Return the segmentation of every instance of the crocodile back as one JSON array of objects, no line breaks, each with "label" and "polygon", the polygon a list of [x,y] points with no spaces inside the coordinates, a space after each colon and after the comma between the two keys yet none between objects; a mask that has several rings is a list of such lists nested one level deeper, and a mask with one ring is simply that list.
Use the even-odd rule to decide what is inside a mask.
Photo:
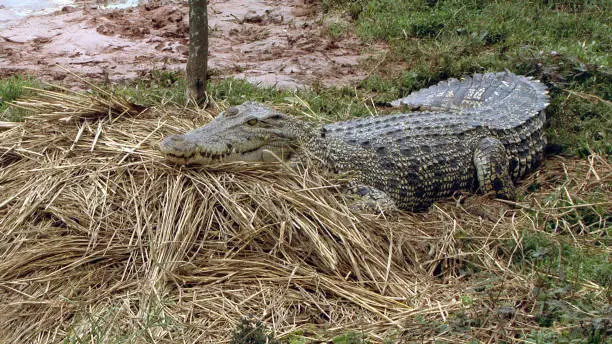
[{"label": "crocodile back", "polygon": [[383,191],[393,199],[398,207],[403,209],[420,210],[426,209],[432,202],[451,195],[458,190],[474,190],[476,171],[472,162],[472,152],[470,147],[477,138],[487,136],[489,131],[481,126],[472,126],[465,116],[453,113],[417,112],[355,119],[326,125],[322,129],[319,144],[313,150],[321,153],[319,157],[325,165],[338,172],[359,171],[358,181]]},{"label": "crocodile back", "polygon": [[325,127],[331,136],[339,137],[348,143],[362,145],[372,142],[380,144],[397,144],[403,147],[414,147],[426,145],[435,150],[449,149],[448,142],[458,140],[471,140],[470,145],[477,143],[479,139],[485,136],[491,136],[500,140],[505,146],[510,163],[510,172],[514,180],[518,179],[536,168],[541,161],[546,139],[544,135],[545,109],[549,103],[547,88],[540,82],[529,77],[515,75],[509,72],[500,73],[476,74],[463,80],[451,79],[425,89],[413,93],[407,97],[391,102],[393,106],[407,106],[416,112],[368,118],[357,119],[331,124]]},{"label": "crocodile back", "polygon": [[332,123],[324,126],[327,135],[344,139],[348,142],[370,140],[378,140],[386,142],[394,142],[398,139],[403,139],[406,137],[411,137],[419,140],[424,137],[433,136],[439,137],[459,135],[479,126],[478,123],[473,123],[464,115],[456,113],[446,112],[413,112],[411,113],[405,113],[371,117],[358,118],[340,122]]},{"label": "crocodile back", "polygon": [[536,80],[506,72],[493,74],[478,74],[460,81],[450,80],[412,94],[392,103],[397,106],[403,104],[412,107],[413,112],[353,119],[325,125],[308,143],[308,149],[318,153],[318,157],[323,164],[335,171],[358,171],[358,181],[386,192],[403,209],[419,209],[458,190],[473,190],[478,184],[474,155],[477,147],[484,138],[495,138],[502,142],[506,151],[511,176],[516,180],[533,170],[541,160],[545,140],[543,128],[548,97],[546,88]]}]

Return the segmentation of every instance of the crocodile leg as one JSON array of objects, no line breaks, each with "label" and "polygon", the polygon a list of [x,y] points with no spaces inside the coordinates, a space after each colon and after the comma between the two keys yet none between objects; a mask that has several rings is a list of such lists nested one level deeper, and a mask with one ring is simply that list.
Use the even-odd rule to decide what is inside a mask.
[{"label": "crocodile leg", "polygon": [[347,185],[347,193],[355,196],[356,200],[350,205],[350,208],[355,211],[369,213],[388,212],[392,212],[398,209],[394,201],[388,194],[381,190],[371,186],[362,184],[354,180]]},{"label": "crocodile leg", "polygon": [[473,161],[476,168],[479,188],[484,194],[494,190],[496,197],[503,199],[512,200],[516,200],[516,191],[510,176],[509,167],[509,163],[504,145],[498,139],[487,137],[479,142],[474,152]]}]

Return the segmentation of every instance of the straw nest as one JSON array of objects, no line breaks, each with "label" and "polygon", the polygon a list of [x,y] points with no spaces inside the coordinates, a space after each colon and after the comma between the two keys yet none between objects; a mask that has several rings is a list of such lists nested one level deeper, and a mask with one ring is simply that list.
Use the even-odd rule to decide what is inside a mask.
[{"label": "straw nest", "polygon": [[[513,271],[513,257],[521,254],[522,230],[541,230],[543,223],[575,208],[537,201],[537,195],[531,195],[517,208],[479,195],[443,202],[424,214],[354,215],[336,186],[342,181],[307,168],[299,173],[278,165],[221,164],[204,168],[187,168],[168,165],[155,147],[162,137],[204,124],[216,113],[172,106],[144,109],[102,90],[85,94],[59,90],[38,90],[38,95],[14,104],[35,114],[23,123],[0,128],[0,342],[61,342],[68,337],[88,342],[141,341],[161,343],[230,342],[233,328],[245,317],[260,319],[281,339],[295,332],[319,341],[351,329],[368,336],[374,342],[389,338],[468,341],[473,338],[494,339],[536,327],[530,311],[535,310],[534,281]],[[550,193],[563,184],[570,198],[611,181],[608,161],[596,156],[588,160],[550,161],[547,172],[534,176],[526,184],[537,182]],[[467,310],[471,317],[486,319],[460,336],[442,327],[455,319],[454,313]],[[503,304],[517,309],[511,320],[494,315]],[[585,283],[581,292],[602,292],[597,285]],[[580,225],[565,224],[574,233]]]}]

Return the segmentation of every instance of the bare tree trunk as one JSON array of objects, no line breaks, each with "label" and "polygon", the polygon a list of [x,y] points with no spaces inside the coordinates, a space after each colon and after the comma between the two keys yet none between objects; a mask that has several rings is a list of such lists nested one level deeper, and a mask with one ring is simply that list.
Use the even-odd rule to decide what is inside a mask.
[{"label": "bare tree trunk", "polygon": [[190,7],[189,22],[189,55],[186,70],[188,84],[187,89],[187,93],[188,97],[195,99],[199,104],[205,99],[207,83],[207,66],[208,44],[208,29],[207,6],[207,0],[189,0]]}]

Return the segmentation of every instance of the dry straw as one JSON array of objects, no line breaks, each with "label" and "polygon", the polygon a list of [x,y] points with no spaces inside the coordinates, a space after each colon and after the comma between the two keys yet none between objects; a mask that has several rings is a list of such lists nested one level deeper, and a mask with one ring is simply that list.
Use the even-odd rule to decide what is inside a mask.
[{"label": "dry straw", "polygon": [[[57,88],[36,91],[37,95],[14,104],[33,113],[23,124],[4,126],[0,136],[0,343],[59,343],[68,338],[99,343],[116,341],[165,343],[230,342],[232,330],[244,316],[262,320],[279,338],[298,332],[320,341],[351,329],[368,336],[374,343],[389,338],[467,342],[474,338],[492,340],[533,328],[533,280],[512,271],[513,255],[520,255],[522,229],[540,230],[547,219],[563,219],[563,213],[577,210],[573,206],[538,203],[536,196],[516,208],[479,196],[470,196],[465,202],[445,201],[424,214],[353,215],[337,187],[343,181],[311,169],[296,172],[279,165],[222,164],[201,168],[184,168],[167,164],[155,147],[162,137],[200,125],[216,113],[169,107],[144,109],[100,88],[86,94]],[[548,192],[559,185],[550,179],[560,178],[571,201],[586,190],[610,182],[610,164],[597,156],[588,161],[553,161],[555,167],[574,165],[581,166],[563,174],[553,168],[550,173],[537,176]],[[487,320],[466,333],[448,331],[459,310]],[[512,322],[495,318],[495,306],[512,305],[519,309]],[[585,291],[602,292],[596,284],[584,284]],[[583,229],[563,222],[574,234]]]}]

